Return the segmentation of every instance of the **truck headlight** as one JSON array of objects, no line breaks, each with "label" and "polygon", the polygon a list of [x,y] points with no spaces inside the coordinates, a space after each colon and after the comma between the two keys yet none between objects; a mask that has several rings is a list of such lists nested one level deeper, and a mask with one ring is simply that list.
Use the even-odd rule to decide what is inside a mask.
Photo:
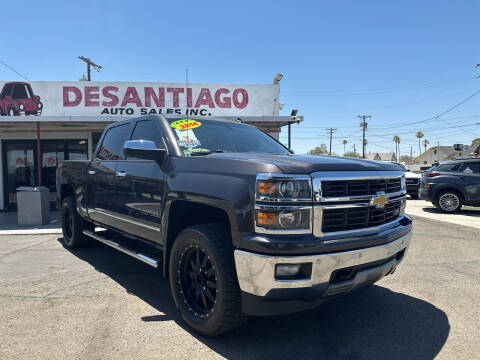
[{"label": "truck headlight", "polygon": [[40,101],[37,105],[38,110],[39,109],[42,109],[43,105]]},{"label": "truck headlight", "polygon": [[20,111],[21,109],[21,111],[24,110],[24,104],[20,103],[18,107]]},{"label": "truck headlight", "polygon": [[277,208],[269,207],[261,207],[256,210],[256,223],[258,227],[269,230],[309,230],[311,223],[311,209],[301,207],[297,208],[289,207],[281,207]]},{"label": "truck headlight", "polygon": [[312,186],[310,176],[306,175],[276,174],[259,174],[257,177],[255,191],[255,231],[261,233],[281,233],[285,234],[312,233]]},{"label": "truck headlight", "polygon": [[256,193],[255,197],[257,201],[312,201],[311,179],[309,176],[297,175],[264,174],[260,174],[257,176],[256,189]]}]

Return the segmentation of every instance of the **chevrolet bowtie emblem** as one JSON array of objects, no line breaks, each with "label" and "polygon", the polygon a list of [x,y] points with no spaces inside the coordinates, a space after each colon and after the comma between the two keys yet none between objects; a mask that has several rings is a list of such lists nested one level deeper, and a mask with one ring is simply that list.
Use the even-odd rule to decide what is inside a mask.
[{"label": "chevrolet bowtie emblem", "polygon": [[380,193],[381,194],[377,194],[376,197],[371,198],[370,205],[379,208],[383,208],[385,205],[389,200],[389,198],[384,195]]}]

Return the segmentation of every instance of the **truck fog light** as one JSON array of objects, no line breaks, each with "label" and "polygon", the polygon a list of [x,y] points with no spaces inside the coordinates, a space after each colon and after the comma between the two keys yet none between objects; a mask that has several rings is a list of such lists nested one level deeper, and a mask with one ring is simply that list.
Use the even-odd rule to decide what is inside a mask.
[{"label": "truck fog light", "polygon": [[312,263],[290,264],[277,264],[275,270],[275,280],[307,280],[311,278],[312,270]]},{"label": "truck fog light", "polygon": [[292,277],[299,274],[301,268],[301,264],[280,264],[282,265],[277,265],[276,270],[276,278],[287,277]]}]

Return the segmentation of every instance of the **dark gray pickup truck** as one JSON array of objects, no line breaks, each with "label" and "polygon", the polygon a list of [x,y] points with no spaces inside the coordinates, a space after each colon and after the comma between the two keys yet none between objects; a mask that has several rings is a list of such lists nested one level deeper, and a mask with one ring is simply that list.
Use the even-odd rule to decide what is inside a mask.
[{"label": "dark gray pickup truck", "polygon": [[114,123],[105,129],[92,161],[67,161],[60,165],[57,172],[58,202],[61,208],[64,242],[70,249],[88,245],[93,239],[102,242],[159,269],[170,282],[173,298],[185,321],[203,335],[216,335],[240,325],[250,315],[271,315],[294,312],[311,308],[330,298],[373,283],[394,271],[406,254],[412,234],[412,220],[404,214],[406,188],[404,172],[395,164],[336,157],[295,155],[271,137],[254,127],[230,120],[197,118],[184,119],[159,116],[148,116]]}]

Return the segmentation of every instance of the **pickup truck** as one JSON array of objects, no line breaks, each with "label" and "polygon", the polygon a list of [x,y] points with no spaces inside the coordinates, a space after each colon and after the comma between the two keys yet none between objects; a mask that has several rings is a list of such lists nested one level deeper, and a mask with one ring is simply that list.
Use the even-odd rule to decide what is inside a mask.
[{"label": "pickup truck", "polygon": [[406,183],[403,171],[395,164],[347,158],[310,155],[295,155],[276,140],[253,126],[220,118],[178,118],[155,115],[120,121],[106,127],[91,161],[65,161],[57,169],[57,193],[65,246],[72,248],[88,246],[94,239],[159,269],[169,282],[174,301],[186,323],[203,335],[213,336],[236,328],[249,317],[290,313],[312,308],[329,299],[373,283],[394,272],[406,254],[412,234],[412,219],[405,214]]}]

